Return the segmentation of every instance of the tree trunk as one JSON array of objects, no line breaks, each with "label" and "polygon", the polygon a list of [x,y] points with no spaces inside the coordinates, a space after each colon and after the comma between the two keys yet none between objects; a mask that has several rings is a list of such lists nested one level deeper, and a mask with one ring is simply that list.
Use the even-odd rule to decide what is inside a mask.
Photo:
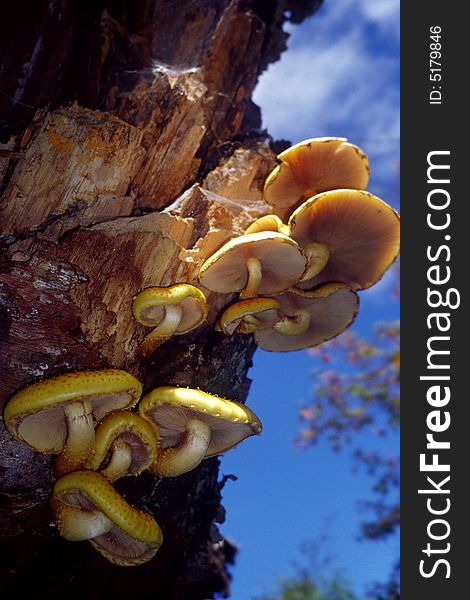
[{"label": "tree trunk", "polygon": [[[0,404],[22,386],[67,371],[110,366],[127,370],[143,381],[145,391],[159,385],[189,385],[244,403],[250,386],[246,375],[255,348],[250,335],[228,337],[214,331],[217,314],[234,296],[207,292],[210,316],[202,328],[167,342],[144,360],[136,349],[148,331],[133,319],[130,308],[133,295],[147,286],[189,282],[197,285],[197,271],[204,260],[227,240],[241,233],[254,219],[271,211],[261,194],[264,179],[276,162],[260,131],[259,112],[250,99],[259,72],[285,49],[284,13],[297,22],[315,10],[319,0],[209,0],[169,2],[162,0],[98,0],[89,4],[65,0],[41,0],[19,10],[5,9],[1,23],[2,67],[0,74],[0,216],[1,230],[0,295]],[[49,459],[14,442],[0,422],[1,455],[0,521],[2,562],[0,592],[18,598],[33,586],[37,596],[82,595],[92,598],[126,595],[138,589],[148,598],[212,598],[217,591],[228,594],[229,580],[226,564],[232,561],[236,550],[220,537],[216,524],[223,521],[217,459],[208,459],[192,472],[177,478],[161,479],[148,474],[115,482],[116,487],[131,503],[153,514],[164,532],[164,543],[154,559],[143,566],[126,569],[110,566],[85,543],[68,543],[58,535],[48,503],[53,483]]]}]

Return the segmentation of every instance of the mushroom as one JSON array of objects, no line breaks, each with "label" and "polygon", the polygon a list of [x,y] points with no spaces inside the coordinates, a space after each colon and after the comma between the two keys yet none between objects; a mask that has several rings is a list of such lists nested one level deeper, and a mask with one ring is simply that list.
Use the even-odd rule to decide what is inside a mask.
[{"label": "mushroom", "polygon": [[224,293],[239,292],[242,299],[254,297],[260,294],[268,295],[275,294],[288,289],[300,280],[306,268],[306,259],[296,242],[286,235],[276,232],[266,231],[240,236],[231,240],[224,245],[203,264],[199,273],[199,280],[201,284],[212,291]]},{"label": "mushroom", "polygon": [[247,334],[252,333],[258,329],[267,329],[272,327],[281,319],[281,310],[279,302],[273,298],[257,297],[239,301],[227,308],[222,315],[217,323],[216,330],[224,333],[230,335],[237,333]]},{"label": "mushroom", "polygon": [[[303,249],[309,260],[309,267],[303,278],[303,282],[297,286],[307,290],[325,282],[342,282],[354,290],[366,289],[376,283],[393,262],[399,252],[399,216],[392,208],[380,199],[366,191],[341,189],[319,194],[301,205],[291,216],[289,220],[290,233]],[[311,259],[320,254],[323,247],[324,253],[319,264],[324,263],[323,268],[316,268]]]},{"label": "mushroom", "polygon": [[135,566],[148,561],[155,555],[162,543],[162,532],[156,521],[148,514],[128,504],[118,493],[104,476],[92,471],[77,471],[65,475],[56,481],[51,502],[53,510],[61,536],[70,541],[79,541],[88,540],[92,546],[110,562],[120,566]]},{"label": "mushroom", "polygon": [[136,404],[142,392],[142,387],[139,381],[127,372],[116,369],[105,369],[93,371],[71,372],[30,385],[17,393],[8,401],[5,409],[4,418],[7,429],[18,441],[41,453],[50,454],[60,454],[55,461],[55,472],[57,476],[69,471],[80,468],[93,452],[95,437],[94,425],[110,412],[130,408]]},{"label": "mushroom", "polygon": [[356,293],[343,284],[331,283],[319,287],[312,292],[290,291],[276,297],[285,316],[269,330],[257,330],[254,334],[255,341],[262,348],[268,351],[279,352],[292,351],[316,346],[338,335],[351,325],[357,314],[359,306],[359,299]]},{"label": "mushroom", "polygon": [[203,459],[218,455],[235,446],[247,437],[261,432],[261,424],[257,416],[244,405],[195,389],[164,386],[155,389],[146,395],[140,403],[138,409],[141,416],[157,425],[160,431],[160,449],[156,461],[151,469],[157,476],[174,477],[194,469]]},{"label": "mushroom", "polygon": [[324,137],[305,140],[283,151],[278,157],[282,162],[271,173],[266,180],[264,188],[264,196],[266,200],[282,218],[286,218],[296,207],[309,198],[324,191],[342,188],[363,189],[367,187],[370,173],[368,159],[365,153],[355,145],[348,143],[345,138]]},{"label": "mushroom", "polygon": [[264,231],[272,231],[282,233],[289,236],[289,227],[285,224],[282,221],[278,216],[273,214],[269,214],[259,218],[256,220],[246,229],[245,234],[256,233]]},{"label": "mushroom", "polygon": [[196,328],[206,319],[208,309],[204,293],[193,285],[180,283],[167,287],[150,287],[144,290],[134,297],[132,308],[135,319],[142,325],[156,328],[146,336],[140,347],[141,352],[145,357],[173,335],[182,335]]},{"label": "mushroom", "polygon": [[119,411],[106,416],[96,429],[95,436],[95,446],[93,456],[83,465],[85,469],[90,469],[96,471],[101,468],[100,473],[112,481],[124,476],[137,475],[149,467],[156,460],[158,440],[158,433],[152,425],[135,413]]}]

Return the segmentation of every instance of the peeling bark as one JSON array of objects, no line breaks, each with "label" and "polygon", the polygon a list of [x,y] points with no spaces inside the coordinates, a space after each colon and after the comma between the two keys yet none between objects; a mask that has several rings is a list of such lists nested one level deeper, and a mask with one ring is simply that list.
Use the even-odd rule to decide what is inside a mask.
[{"label": "peeling bark", "polygon": [[[169,340],[144,361],[136,350],[148,331],[134,320],[130,309],[133,296],[145,287],[183,282],[197,284],[197,272],[203,261],[227,240],[243,232],[250,223],[271,210],[262,198],[262,183],[276,162],[262,135],[244,128],[258,119],[250,99],[259,71],[284,48],[283,12],[291,9],[293,20],[312,13],[319,2],[224,0],[170,3],[156,0],[135,3],[102,0],[85,5],[63,0],[34,2],[29,14],[5,14],[0,85],[0,191],[1,254],[0,259],[0,405],[20,387],[65,371],[110,366],[126,369],[141,379],[146,390],[159,385],[188,385],[244,402],[250,386],[246,375],[255,348],[250,336],[227,337],[213,330],[219,312],[234,296],[206,292],[210,308],[207,322],[192,333]],[[223,521],[217,459],[208,459],[192,472],[174,479],[161,479],[148,474],[116,482],[117,489],[131,502],[155,515],[164,533],[164,544],[151,563],[128,570],[109,565],[85,543],[68,543],[57,535],[48,502],[53,483],[49,459],[15,443],[0,423],[0,525],[4,560],[0,577],[0,590],[15,597],[34,580],[37,594],[100,597],[145,589],[145,597],[209,599],[216,591],[228,593],[227,563],[234,559],[234,548],[221,538],[216,524]]]}]

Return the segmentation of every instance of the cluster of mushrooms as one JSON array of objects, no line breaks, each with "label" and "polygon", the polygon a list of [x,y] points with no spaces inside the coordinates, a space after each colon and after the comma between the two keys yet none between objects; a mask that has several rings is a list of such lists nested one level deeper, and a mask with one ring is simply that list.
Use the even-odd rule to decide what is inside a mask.
[{"label": "cluster of mushrooms", "polygon": [[[341,333],[353,322],[358,310],[358,291],[376,283],[396,258],[399,247],[399,221],[397,213],[381,200],[365,191],[369,177],[369,164],[365,153],[342,138],[315,138],[300,143],[279,154],[280,163],[265,181],[264,198],[282,217],[268,214],[252,223],[244,234],[229,241],[203,263],[198,274],[201,287],[223,294],[239,293],[239,299],[224,309],[215,328],[225,334],[253,334],[257,344],[268,351],[290,351],[315,346]],[[121,566],[140,565],[153,557],[162,543],[162,531],[153,517],[128,504],[111,485],[121,477],[136,475],[147,469],[161,477],[174,477],[192,470],[205,458],[222,454],[246,438],[261,432],[260,420],[247,406],[195,389],[166,386],[157,388],[141,398],[142,384],[129,373],[114,368],[93,371],[71,372],[28,386],[14,395],[5,406],[4,421],[10,433],[20,442],[37,451],[56,455],[53,464],[56,481],[51,502],[60,534],[70,541],[88,540],[108,561]],[[137,322],[152,329],[140,345],[141,354],[148,355],[173,335],[182,335],[202,325],[209,312],[204,292],[189,283],[181,283],[166,287],[149,287],[133,298],[132,311]]]},{"label": "cluster of mushrooms", "polygon": [[[399,250],[399,216],[389,205],[365,190],[369,179],[369,162],[363,151],[343,138],[317,138],[304,141],[289,148],[278,156],[280,163],[267,178],[264,189],[264,198],[288,223],[275,214],[263,216],[251,224],[244,234],[228,241],[201,265],[198,277],[201,287],[211,291],[226,294],[239,293],[239,300],[226,307],[215,328],[225,334],[253,334],[257,345],[268,351],[293,351],[318,345],[338,335],[350,326],[358,312],[359,300],[356,292],[371,287],[380,279],[396,258]],[[154,328],[141,344],[142,354],[148,354],[172,335],[186,333],[202,324],[207,316],[207,305],[204,292],[189,284],[177,284],[166,288],[149,287],[134,298],[133,311],[135,317],[141,324]]]},{"label": "cluster of mushrooms", "polygon": [[60,534],[69,541],[88,540],[95,549],[111,563],[121,566],[135,566],[150,560],[160,547],[163,537],[159,526],[152,516],[128,504],[113,487],[112,482],[122,477],[136,475],[147,469],[160,477],[174,477],[194,469],[203,459],[221,454],[247,437],[261,432],[261,424],[257,416],[245,406],[195,389],[166,386],[154,389],[141,399],[142,384],[128,372],[116,369],[103,369],[94,371],[71,372],[30,385],[13,396],[5,407],[4,420],[9,432],[20,442],[41,453],[54,454],[53,467],[56,480],[51,503]]}]

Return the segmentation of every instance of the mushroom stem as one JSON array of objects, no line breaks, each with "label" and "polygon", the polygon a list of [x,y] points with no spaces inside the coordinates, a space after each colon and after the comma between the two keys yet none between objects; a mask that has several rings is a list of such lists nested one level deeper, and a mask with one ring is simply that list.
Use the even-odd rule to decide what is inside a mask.
[{"label": "mushroom stem", "polygon": [[148,356],[162,344],[169,339],[169,336],[162,336],[157,333],[156,330],[152,330],[143,340],[140,345],[138,349],[139,353],[144,357]]},{"label": "mushroom stem", "polygon": [[153,330],[152,334],[155,334],[159,336],[164,336],[168,337],[174,334],[178,327],[181,321],[183,310],[181,306],[177,305],[170,305],[165,306],[165,317],[157,327]]},{"label": "mushroom stem", "polygon": [[275,330],[283,334],[293,336],[301,334],[308,330],[311,320],[311,315],[309,311],[305,310],[297,310],[293,316],[287,316],[282,319],[273,326]]},{"label": "mushroom stem", "polygon": [[249,334],[254,332],[262,327],[262,323],[257,317],[253,315],[247,314],[243,318],[236,329],[237,332],[243,334]]},{"label": "mushroom stem", "polygon": [[262,265],[260,259],[253,257],[247,259],[246,265],[248,272],[248,279],[247,283],[245,287],[240,293],[240,298],[245,299],[252,298],[257,296],[262,279]]},{"label": "mushroom stem", "polygon": [[183,439],[177,446],[161,450],[152,468],[153,473],[160,476],[173,477],[183,474],[195,468],[205,457],[211,438],[211,428],[205,423],[196,419],[191,419],[186,424],[186,431]]},{"label": "mushroom stem", "polygon": [[303,249],[304,254],[306,255],[308,267],[301,280],[301,281],[305,281],[314,277],[320,273],[326,265],[329,259],[330,253],[329,247],[322,243],[313,242],[313,243],[306,245]]},{"label": "mushroom stem", "polygon": [[95,435],[91,401],[88,400],[66,403],[63,408],[68,430],[67,438],[62,453],[56,459],[54,465],[54,473],[57,478],[68,472],[76,470],[81,467],[92,454],[94,449]]},{"label": "mushroom stem", "polygon": [[146,336],[139,347],[140,354],[145,357],[149,355],[159,346],[175,333],[181,321],[183,311],[181,307],[176,305],[169,305],[165,307],[165,316],[161,323]]},{"label": "mushroom stem", "polygon": [[261,323],[259,319],[254,315],[250,314],[248,314],[244,316],[243,321],[248,324],[258,327],[262,324]]},{"label": "mushroom stem", "polygon": [[132,452],[127,443],[123,439],[119,439],[114,442],[112,450],[112,456],[106,468],[101,471],[101,474],[105,476],[108,480],[113,481],[117,480],[127,472],[132,462]]},{"label": "mushroom stem", "polygon": [[92,510],[86,511],[82,509],[62,505],[57,512],[57,522],[59,531],[62,537],[70,541],[81,541],[91,539],[107,533],[113,528],[114,524],[105,514],[99,510]]}]

